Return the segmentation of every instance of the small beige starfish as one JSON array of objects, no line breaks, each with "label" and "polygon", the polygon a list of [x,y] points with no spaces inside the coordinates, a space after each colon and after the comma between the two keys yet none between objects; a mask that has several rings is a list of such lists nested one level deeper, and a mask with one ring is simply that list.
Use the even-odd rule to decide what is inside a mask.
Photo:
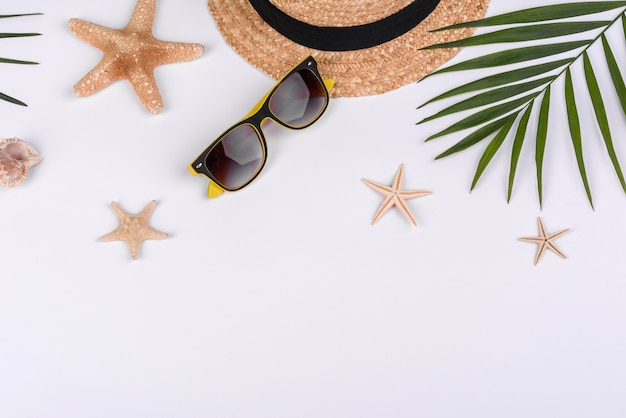
[{"label": "small beige starfish", "polygon": [[379,184],[366,179],[362,179],[363,182],[378,192],[384,195],[385,199],[372,220],[372,225],[374,225],[383,214],[393,206],[397,206],[408,218],[414,226],[418,226],[405,201],[404,200],[432,194],[430,191],[414,191],[400,190],[404,166],[401,163],[391,187]]},{"label": "small beige starfish", "polygon": [[114,231],[100,238],[101,241],[111,241],[118,240],[127,242],[129,246],[132,259],[135,260],[138,258],[139,249],[143,241],[150,239],[158,240],[167,239],[168,235],[153,228],[148,224],[157,202],[153,200],[138,214],[130,214],[122,209],[115,201],[110,204],[118,218],[119,225]]},{"label": "small beige starfish", "polygon": [[152,30],[156,9],[156,0],[138,0],[129,23],[124,29],[118,30],[105,27],[79,19],[74,18],[69,21],[69,28],[77,37],[102,51],[104,55],[100,63],[78,82],[74,87],[74,93],[80,97],[89,96],[103,89],[118,80],[127,79],[145,108],[154,115],[163,109],[163,102],[154,75],[154,68],[160,65],[193,60],[202,55],[204,47],[199,44],[161,41],[153,37]]},{"label": "small beige starfish", "polygon": [[537,217],[540,236],[538,237],[525,237],[519,238],[519,240],[536,243],[539,246],[534,263],[534,265],[537,265],[542,256],[546,249],[549,249],[562,258],[564,259],[568,258],[555,246],[553,241],[557,238],[569,231],[569,229],[565,229],[556,233],[549,235],[546,234],[542,221],[540,217]]}]

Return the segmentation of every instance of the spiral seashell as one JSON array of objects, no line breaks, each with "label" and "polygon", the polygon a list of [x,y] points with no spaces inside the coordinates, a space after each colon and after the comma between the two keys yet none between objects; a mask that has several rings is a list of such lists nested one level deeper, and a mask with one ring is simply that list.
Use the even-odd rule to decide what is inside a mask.
[{"label": "spiral seashell", "polygon": [[11,187],[16,186],[23,182],[27,175],[30,168],[35,165],[41,162],[41,158],[35,150],[23,140],[18,138],[10,138],[0,140],[0,184],[5,187]]}]

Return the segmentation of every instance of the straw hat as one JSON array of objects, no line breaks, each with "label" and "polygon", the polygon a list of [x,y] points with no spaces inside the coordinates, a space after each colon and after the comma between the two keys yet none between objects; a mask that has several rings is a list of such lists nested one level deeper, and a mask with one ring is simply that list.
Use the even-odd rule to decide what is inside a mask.
[{"label": "straw hat", "polygon": [[471,36],[473,29],[436,32],[429,31],[448,25],[482,18],[486,11],[489,0],[208,0],[209,8],[218,27],[225,39],[245,60],[277,80],[309,53],[317,59],[322,76],[335,79],[332,96],[361,96],[383,93],[418,80],[454,56],[459,49],[450,49],[419,51],[421,47]]}]

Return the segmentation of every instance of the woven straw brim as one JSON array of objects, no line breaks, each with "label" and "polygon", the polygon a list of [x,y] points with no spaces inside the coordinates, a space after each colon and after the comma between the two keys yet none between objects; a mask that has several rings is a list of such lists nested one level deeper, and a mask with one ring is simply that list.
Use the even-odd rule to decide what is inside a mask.
[{"label": "woven straw brim", "polygon": [[395,39],[374,47],[350,51],[324,51],[313,49],[297,44],[279,33],[262,20],[247,0],[209,0],[208,5],[219,30],[228,44],[249,63],[275,79],[279,79],[306,55],[313,55],[318,62],[320,72],[324,78],[334,78],[335,85],[331,93],[332,97],[363,96],[383,93],[419,80],[450,59],[458,52],[458,48],[421,51],[421,47],[471,36],[473,29],[436,32],[429,31],[453,24],[479,19],[485,15],[489,0],[442,0],[431,14],[415,28]]}]

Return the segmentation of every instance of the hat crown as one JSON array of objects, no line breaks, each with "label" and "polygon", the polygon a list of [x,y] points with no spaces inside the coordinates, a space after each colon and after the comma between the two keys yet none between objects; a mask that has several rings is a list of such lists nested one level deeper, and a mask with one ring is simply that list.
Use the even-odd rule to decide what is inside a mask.
[{"label": "hat crown", "polygon": [[305,55],[313,55],[318,62],[321,76],[336,80],[330,95],[334,97],[380,94],[417,81],[458,53],[458,48],[434,49],[421,49],[429,45],[458,40],[472,35],[474,28],[435,32],[431,30],[466,21],[477,20],[484,16],[490,0],[208,0],[209,8],[219,30],[228,44],[247,61],[277,80]]},{"label": "hat crown", "polygon": [[416,0],[301,0],[269,0],[272,4],[286,14],[297,20],[314,26],[331,27],[344,27],[361,25],[378,21],[387,17],[399,11]]}]

